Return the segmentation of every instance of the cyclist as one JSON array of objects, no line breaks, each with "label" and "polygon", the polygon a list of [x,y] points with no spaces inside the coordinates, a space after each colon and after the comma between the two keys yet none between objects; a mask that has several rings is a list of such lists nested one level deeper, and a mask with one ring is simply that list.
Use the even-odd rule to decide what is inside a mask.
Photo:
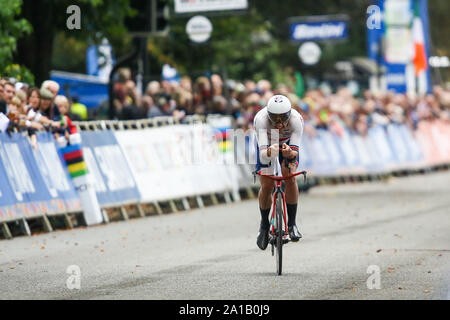
[{"label": "cyclist", "polygon": [[[291,108],[291,103],[287,97],[282,95],[275,95],[269,99],[266,107],[259,111],[254,118],[254,126],[256,131],[257,141],[257,157],[256,172],[270,171],[263,174],[273,174],[273,167],[276,163],[277,156],[281,165],[282,175],[286,176],[296,171],[298,166],[299,154],[299,147],[301,140],[303,131],[304,123],[302,116],[295,110]],[[257,239],[257,245],[261,250],[265,250],[268,246],[270,225],[269,220],[269,215],[272,203],[272,194],[274,190],[274,181],[267,177],[260,176],[261,188],[258,195],[261,218],[260,230]],[[286,203],[288,220],[288,231],[290,239],[295,242],[302,237],[295,223],[299,192],[295,177],[285,180]]]}]

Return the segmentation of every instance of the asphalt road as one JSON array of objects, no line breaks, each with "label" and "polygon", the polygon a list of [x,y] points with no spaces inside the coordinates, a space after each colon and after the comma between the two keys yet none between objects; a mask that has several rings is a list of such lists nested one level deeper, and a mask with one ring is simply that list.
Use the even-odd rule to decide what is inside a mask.
[{"label": "asphalt road", "polygon": [[[394,179],[383,182],[318,187],[301,196],[297,221],[304,238],[296,244],[290,243],[284,247],[284,271],[282,277],[275,274],[275,261],[268,249],[263,252],[256,247],[256,239],[259,223],[257,204],[255,200],[192,210],[188,212],[155,216],[93,227],[70,230],[0,241],[0,299],[450,299],[450,172]],[[69,277],[67,267],[77,265],[80,271],[80,289],[68,289],[66,282]]]}]

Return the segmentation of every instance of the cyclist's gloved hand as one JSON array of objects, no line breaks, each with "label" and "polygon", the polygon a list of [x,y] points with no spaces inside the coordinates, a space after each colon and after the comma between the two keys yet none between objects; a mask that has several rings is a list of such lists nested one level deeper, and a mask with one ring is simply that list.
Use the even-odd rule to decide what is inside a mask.
[{"label": "cyclist's gloved hand", "polygon": [[274,158],[278,156],[279,152],[280,149],[279,144],[274,144],[267,148],[267,156],[271,158]]},{"label": "cyclist's gloved hand", "polygon": [[282,148],[282,153],[283,157],[288,158],[292,157],[291,156],[291,150],[290,146],[285,143],[283,143]]}]

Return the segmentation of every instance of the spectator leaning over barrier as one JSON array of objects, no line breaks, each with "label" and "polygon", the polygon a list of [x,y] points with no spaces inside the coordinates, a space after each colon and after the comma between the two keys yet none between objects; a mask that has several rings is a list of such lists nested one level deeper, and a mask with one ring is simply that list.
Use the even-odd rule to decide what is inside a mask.
[{"label": "spectator leaning over barrier", "polygon": [[52,132],[55,130],[59,129],[60,124],[59,123],[60,118],[59,117],[59,110],[56,114],[55,109],[58,109],[53,106],[53,101],[54,97],[52,93],[47,89],[41,87],[40,92],[40,102],[39,111],[41,115],[39,122],[43,124],[46,129]]},{"label": "spectator leaning over barrier", "polygon": [[55,81],[51,80],[46,80],[42,83],[41,88],[45,88],[49,90],[53,95],[55,98],[58,93],[60,88],[59,84]]},{"label": "spectator leaning over barrier", "polygon": [[31,126],[37,129],[37,130],[41,130],[45,127],[40,123],[40,119],[42,116],[39,110],[40,102],[40,96],[39,89],[35,87],[33,87],[29,89],[28,97],[27,114],[27,120],[31,122]]},{"label": "spectator leaning over barrier", "polygon": [[56,106],[59,110],[60,122],[59,120],[60,125],[59,129],[54,131],[54,135],[56,139],[60,136],[64,136],[68,142],[71,134],[77,133],[77,129],[72,123],[70,116],[69,109],[70,111],[69,103],[68,99],[62,95],[56,96],[54,101]]},{"label": "spectator leaning over barrier", "polygon": [[27,104],[27,93],[24,91],[20,89],[18,90],[16,90],[16,94],[15,96],[19,99],[20,103],[20,105],[19,107],[24,114],[28,113],[27,112],[28,105]]},{"label": "spectator leaning over barrier", "polygon": [[194,113],[193,104],[193,97],[191,92],[187,90],[182,86],[180,85],[175,91],[173,96],[177,110],[180,112],[179,115],[182,115],[184,111],[184,115],[190,115]]},{"label": "spectator leaning over barrier", "polygon": [[146,89],[145,94],[149,96],[155,101],[157,96],[160,92],[161,88],[160,83],[157,81],[152,81],[150,82],[149,82]]},{"label": "spectator leaning over barrier", "polygon": [[8,113],[9,104],[12,102],[12,98],[14,97],[15,93],[15,85],[10,82],[6,82],[4,86],[4,99],[7,105],[7,109],[6,113]]}]

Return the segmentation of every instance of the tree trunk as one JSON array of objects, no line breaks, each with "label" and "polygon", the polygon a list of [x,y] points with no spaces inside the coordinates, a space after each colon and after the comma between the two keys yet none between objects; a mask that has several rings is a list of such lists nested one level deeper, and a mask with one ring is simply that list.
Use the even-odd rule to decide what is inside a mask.
[{"label": "tree trunk", "polygon": [[38,87],[44,80],[49,79],[49,74],[51,66],[53,47],[53,42],[55,34],[54,15],[54,9],[52,4],[45,6],[42,1],[28,0],[23,0],[22,13],[22,17],[28,20],[33,28],[32,33],[18,40],[16,57],[19,64],[23,65],[30,69],[35,78],[35,83]]}]

